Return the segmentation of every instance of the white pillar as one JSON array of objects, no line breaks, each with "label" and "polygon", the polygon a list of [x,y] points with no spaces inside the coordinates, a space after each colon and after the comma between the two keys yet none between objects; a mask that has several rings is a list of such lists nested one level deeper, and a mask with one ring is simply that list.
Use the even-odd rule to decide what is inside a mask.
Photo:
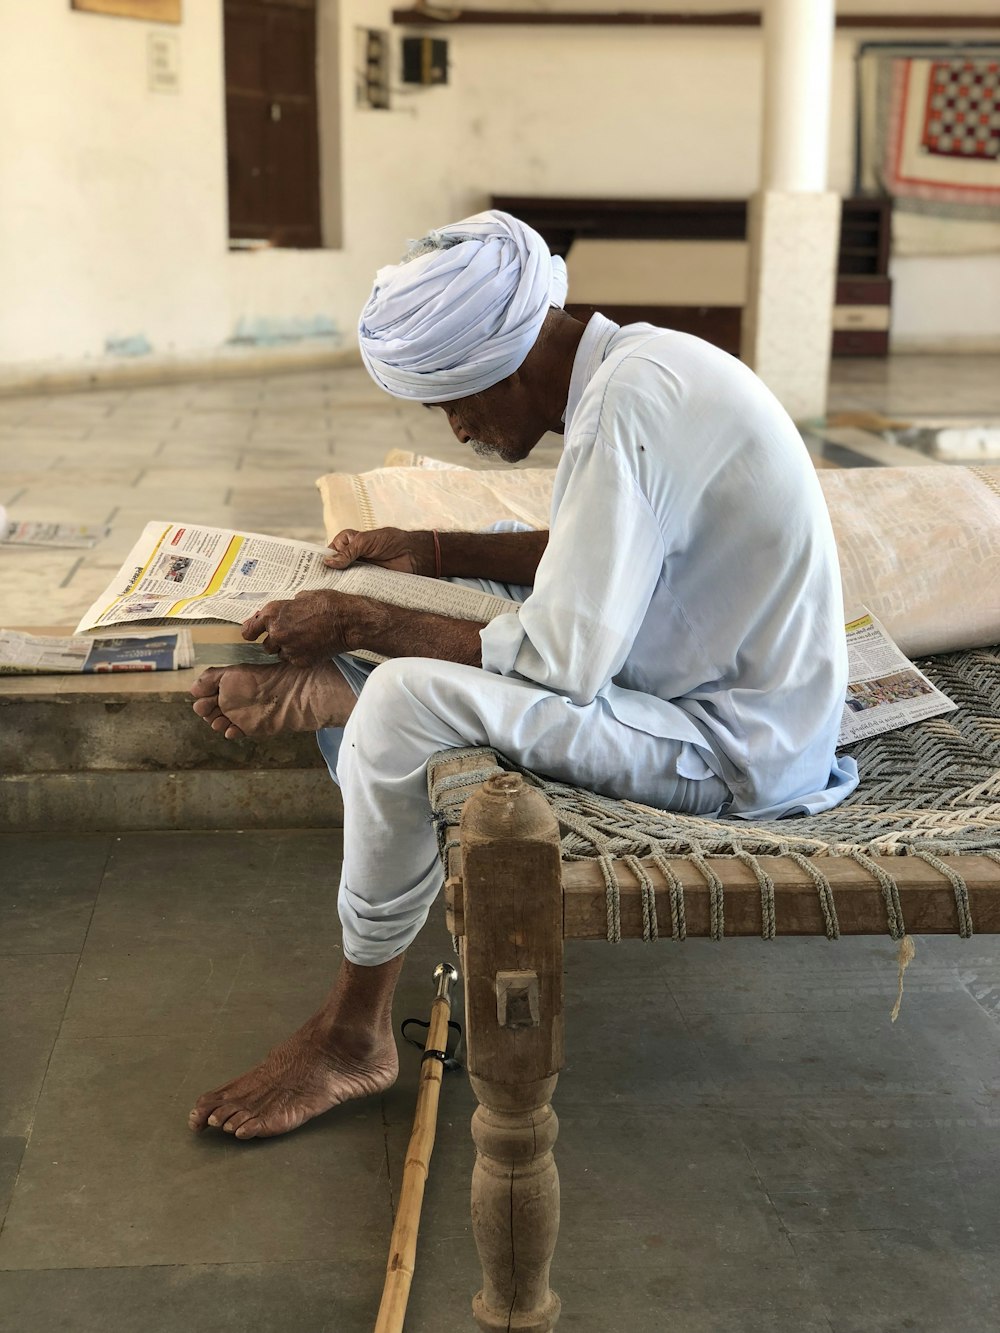
[{"label": "white pillar", "polygon": [[748,289],[743,322],[743,356],[797,420],[825,414],[840,220],[840,199],[826,190],[834,17],[834,0],[764,0],[764,94],[761,188],[751,201],[748,218]]},{"label": "white pillar", "polygon": [[763,15],[764,51],[764,95],[761,188],[789,193],[826,191],[834,24],[834,0],[765,0]]}]

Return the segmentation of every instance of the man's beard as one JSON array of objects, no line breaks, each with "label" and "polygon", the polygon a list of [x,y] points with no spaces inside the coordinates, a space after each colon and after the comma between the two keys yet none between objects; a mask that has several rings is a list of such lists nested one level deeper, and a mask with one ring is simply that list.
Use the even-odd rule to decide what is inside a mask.
[{"label": "man's beard", "polygon": [[516,460],[510,458],[501,446],[493,445],[477,439],[471,439],[467,442],[478,457],[491,460],[496,459],[508,463]]},{"label": "man's beard", "polygon": [[478,457],[485,458],[494,458],[499,457],[497,449],[492,445],[477,439],[471,439],[468,442],[473,451]]}]

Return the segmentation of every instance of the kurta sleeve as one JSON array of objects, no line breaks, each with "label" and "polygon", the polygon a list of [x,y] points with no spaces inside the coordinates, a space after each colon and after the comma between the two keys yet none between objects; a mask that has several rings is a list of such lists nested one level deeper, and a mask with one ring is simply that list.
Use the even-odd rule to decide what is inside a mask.
[{"label": "kurta sleeve", "polygon": [[533,591],[516,614],[496,618],[481,632],[483,668],[501,675],[519,675],[567,696],[573,704],[587,705],[624,665],[644,618],[663,566],[664,546],[659,523],[632,472],[618,450],[599,439],[562,460],[567,479],[558,499],[548,546],[539,565]]}]

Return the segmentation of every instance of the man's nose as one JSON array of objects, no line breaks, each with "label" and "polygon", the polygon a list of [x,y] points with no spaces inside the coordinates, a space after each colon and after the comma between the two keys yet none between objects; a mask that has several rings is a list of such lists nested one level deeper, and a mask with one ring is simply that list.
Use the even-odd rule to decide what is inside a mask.
[{"label": "man's nose", "polygon": [[473,437],[458,422],[455,418],[449,416],[449,424],[455,436],[460,443],[465,444],[469,442]]}]

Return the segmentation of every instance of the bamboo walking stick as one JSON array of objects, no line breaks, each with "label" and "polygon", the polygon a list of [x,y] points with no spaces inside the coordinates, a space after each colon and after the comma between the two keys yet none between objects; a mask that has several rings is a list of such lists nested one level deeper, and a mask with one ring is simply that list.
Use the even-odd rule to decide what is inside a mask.
[{"label": "bamboo walking stick", "polygon": [[435,1135],[438,1103],[447,1048],[451,987],[457,979],[457,970],[449,964],[441,963],[433,973],[437,988],[432,1007],[420,1073],[413,1131],[408,1146],[398,1207],[392,1234],[385,1282],[374,1333],[402,1333],[410,1288],[414,1272],[420,1215]]}]

